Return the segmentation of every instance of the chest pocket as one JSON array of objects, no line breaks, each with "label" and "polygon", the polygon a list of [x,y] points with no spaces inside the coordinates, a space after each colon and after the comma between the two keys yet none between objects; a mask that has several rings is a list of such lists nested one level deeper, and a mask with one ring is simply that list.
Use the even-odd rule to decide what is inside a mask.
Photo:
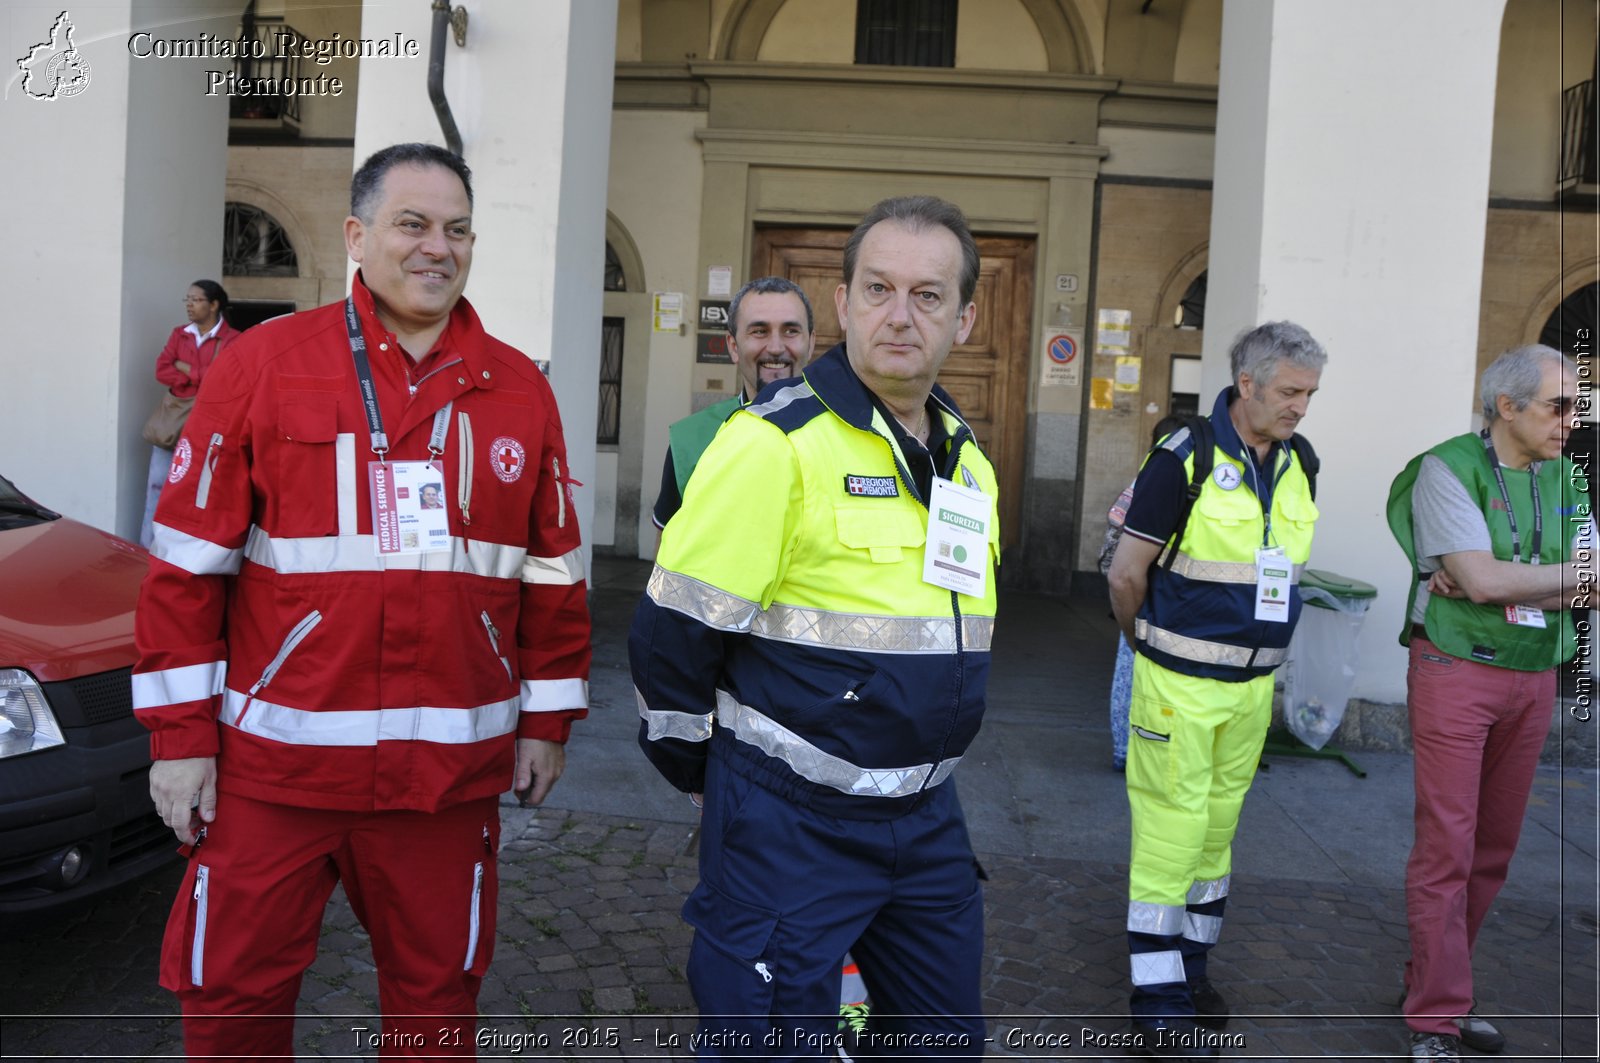
[{"label": "chest pocket", "polygon": [[277,508],[271,516],[270,530],[277,536],[298,537],[330,535],[338,533],[338,503],[336,442],[338,435],[337,398],[330,394],[284,391],[277,412],[276,438],[272,442],[277,483],[263,495]]},{"label": "chest pocket", "polygon": [[856,550],[865,550],[874,563],[895,563],[903,560],[904,552],[922,546],[925,540],[925,529],[918,515],[909,510],[889,504],[869,506],[839,506],[835,508],[836,531],[841,545]]}]

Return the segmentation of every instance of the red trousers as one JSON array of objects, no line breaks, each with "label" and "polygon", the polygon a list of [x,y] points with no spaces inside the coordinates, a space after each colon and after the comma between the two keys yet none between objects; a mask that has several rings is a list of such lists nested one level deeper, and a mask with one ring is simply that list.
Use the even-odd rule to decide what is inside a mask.
[{"label": "red trousers", "polygon": [[1557,685],[1555,669],[1538,672],[1513,671],[1447,655],[1427,639],[1412,637],[1408,675],[1408,706],[1415,756],[1414,844],[1407,867],[1406,902],[1411,954],[1406,970],[1406,1021],[1413,1031],[1456,1035],[1455,1018],[1467,1014],[1473,1003],[1471,953],[1480,927],[1503,884],[1517,844],[1538,759],[1552,721]]},{"label": "red trousers", "polygon": [[185,1050],[191,1061],[277,1056],[294,1059],[294,1013],[304,970],[315,960],[323,912],[336,882],[341,882],[356,915],[369,932],[378,975],[382,1023],[362,1036],[361,1048],[379,1045],[381,1059],[448,1055],[475,1056],[476,996],[493,952],[497,895],[496,856],[499,838],[497,798],[489,797],[428,814],[413,812],[360,813],[290,807],[220,794],[216,818],[189,857],[189,867],[166,927],[161,959],[161,984],[177,994],[183,1009]]}]

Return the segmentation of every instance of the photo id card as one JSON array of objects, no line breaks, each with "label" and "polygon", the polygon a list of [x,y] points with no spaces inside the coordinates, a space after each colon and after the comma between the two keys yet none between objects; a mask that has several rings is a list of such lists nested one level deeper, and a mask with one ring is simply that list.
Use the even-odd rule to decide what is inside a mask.
[{"label": "photo id card", "polygon": [[444,496],[445,483],[442,469],[437,463],[422,461],[395,461],[391,462],[369,462],[369,487],[372,506],[372,524],[378,556],[443,552],[450,550],[450,534]]},{"label": "photo id card", "polygon": [[1547,626],[1543,610],[1537,607],[1522,605],[1505,605],[1504,610],[1506,622],[1515,625],[1543,629]]},{"label": "photo id card", "polygon": [[988,572],[988,533],[993,504],[989,496],[978,490],[935,477],[932,482],[923,576],[925,582],[973,597],[984,597]]},{"label": "photo id card", "polygon": [[1287,622],[1289,618],[1289,607],[1291,596],[1291,580],[1293,568],[1282,547],[1263,547],[1256,550],[1256,598],[1255,619],[1274,622]]}]

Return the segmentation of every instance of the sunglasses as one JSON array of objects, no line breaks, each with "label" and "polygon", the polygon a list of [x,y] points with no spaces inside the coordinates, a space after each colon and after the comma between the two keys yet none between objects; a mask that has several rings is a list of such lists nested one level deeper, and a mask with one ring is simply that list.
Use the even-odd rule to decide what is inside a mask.
[{"label": "sunglasses", "polygon": [[1576,399],[1571,396],[1560,396],[1552,399],[1540,399],[1534,400],[1546,405],[1559,415],[1565,416],[1573,409]]}]

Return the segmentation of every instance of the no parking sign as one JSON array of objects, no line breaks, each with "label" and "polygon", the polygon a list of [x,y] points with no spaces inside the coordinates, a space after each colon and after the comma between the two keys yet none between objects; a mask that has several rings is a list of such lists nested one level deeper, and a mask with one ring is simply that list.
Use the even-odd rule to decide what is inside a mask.
[{"label": "no parking sign", "polygon": [[1081,330],[1053,330],[1045,336],[1041,386],[1079,386],[1081,382],[1081,354],[1083,338]]}]

